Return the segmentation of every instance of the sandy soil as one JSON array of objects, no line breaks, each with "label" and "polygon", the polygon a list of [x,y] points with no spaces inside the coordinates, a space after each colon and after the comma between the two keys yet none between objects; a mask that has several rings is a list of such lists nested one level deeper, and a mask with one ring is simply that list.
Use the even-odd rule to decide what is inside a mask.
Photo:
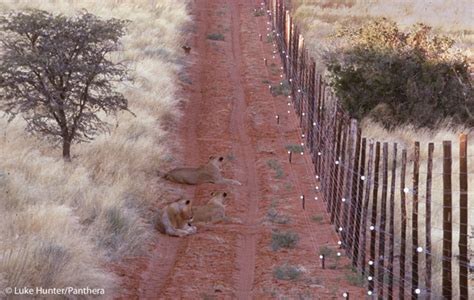
[{"label": "sandy soil", "polygon": [[[353,285],[355,274],[350,269],[350,262],[343,256],[338,258],[337,237],[325,211],[325,204],[320,200],[315,200],[315,176],[310,157],[294,153],[292,163],[288,163],[287,145],[301,144],[301,134],[296,116],[284,96],[272,97],[267,85],[279,83],[282,63],[276,58],[272,58],[273,44],[265,39],[259,41],[259,34],[267,35],[267,17],[254,15],[254,8],[261,4],[252,0],[196,0],[192,9],[196,24],[191,53],[188,57],[194,63],[189,70],[191,82],[183,85],[183,97],[189,100],[184,106],[184,115],[177,131],[183,148],[181,159],[176,165],[197,165],[206,162],[210,155],[223,155],[226,159],[224,176],[239,180],[243,186],[231,186],[207,184],[198,186],[180,186],[169,183],[174,188],[195,199],[195,204],[204,204],[209,198],[212,191],[227,191],[231,198],[226,212],[229,216],[241,219],[242,223],[223,223],[198,226],[198,234],[184,238],[172,238],[157,234],[151,245],[152,251],[149,258],[135,258],[129,267],[116,271],[125,278],[124,299],[297,299],[342,299],[342,292],[349,292],[352,299],[362,299],[365,294],[364,289]],[[273,251],[271,247],[272,232],[289,230],[296,232],[300,239],[295,248]],[[286,262],[299,266],[302,273],[298,279],[289,281],[276,279],[273,270]],[[321,268],[319,253],[322,246],[332,249],[335,256],[326,260],[326,270]],[[280,224],[268,216],[269,211],[276,211],[282,219],[287,218],[287,224]],[[224,40],[213,40],[209,34],[223,34]],[[300,195],[305,195],[306,205],[303,211]],[[280,124],[276,124],[276,114],[280,115]],[[268,67],[264,63],[265,56],[268,60]]]}]

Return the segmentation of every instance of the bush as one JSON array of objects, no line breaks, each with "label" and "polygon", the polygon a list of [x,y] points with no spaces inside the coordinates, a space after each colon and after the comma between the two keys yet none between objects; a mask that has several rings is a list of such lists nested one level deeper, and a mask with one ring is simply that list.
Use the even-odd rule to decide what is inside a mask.
[{"label": "bush", "polygon": [[279,161],[273,160],[275,159],[271,159],[267,161],[267,166],[273,169],[276,173],[275,178],[279,179],[283,177],[284,177],[284,172],[281,166],[278,162]]},{"label": "bush", "polygon": [[213,34],[208,34],[207,37],[208,39],[215,40],[224,40],[225,38],[223,34],[219,33],[211,33]]},{"label": "bush", "polygon": [[283,265],[275,268],[274,273],[274,277],[280,280],[295,280],[299,278],[303,272],[302,272],[298,266],[288,265],[290,264],[286,263]]},{"label": "bush", "polygon": [[387,128],[392,128],[397,125],[409,123],[419,127],[433,127],[438,123],[448,118],[455,123],[474,125],[474,95],[466,58],[452,51],[453,40],[433,34],[430,27],[422,24],[415,25],[407,32],[401,32],[396,23],[385,19],[376,19],[359,28],[353,29],[344,28],[338,34],[345,42],[343,48],[326,53],[325,58],[330,76],[330,84],[352,117],[359,119],[369,117],[381,123]]},{"label": "bush", "polygon": [[290,221],[288,216],[282,215],[274,208],[270,208],[267,213],[267,215],[269,219],[272,223],[281,224],[288,224],[289,222]]},{"label": "bush", "polygon": [[273,251],[277,251],[281,248],[287,248],[291,249],[295,247],[299,239],[298,235],[291,231],[287,231],[289,232],[276,232],[272,233],[272,241],[271,245]]}]

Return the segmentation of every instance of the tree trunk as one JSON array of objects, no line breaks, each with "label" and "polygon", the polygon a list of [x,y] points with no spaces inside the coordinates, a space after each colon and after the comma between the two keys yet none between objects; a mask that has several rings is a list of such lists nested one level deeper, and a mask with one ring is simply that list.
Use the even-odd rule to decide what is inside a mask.
[{"label": "tree trunk", "polygon": [[63,137],[63,158],[66,162],[70,162],[71,160],[70,154],[71,140],[69,137]]}]

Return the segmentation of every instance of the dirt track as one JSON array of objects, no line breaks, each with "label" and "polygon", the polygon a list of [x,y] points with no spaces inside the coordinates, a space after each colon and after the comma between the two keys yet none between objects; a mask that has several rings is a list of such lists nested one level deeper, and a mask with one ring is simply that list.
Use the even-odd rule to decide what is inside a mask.
[{"label": "dirt track", "polygon": [[[224,171],[225,176],[239,180],[243,186],[205,185],[194,187],[179,187],[198,204],[206,203],[212,190],[229,191],[231,199],[226,214],[242,219],[242,224],[221,224],[200,226],[196,235],[184,238],[173,238],[157,235],[157,242],[141,278],[136,297],[142,299],[256,299],[277,298],[284,295],[292,298],[321,299],[342,298],[342,292],[349,291],[353,300],[363,297],[363,289],[349,285],[346,278],[351,275],[346,258],[327,262],[335,268],[321,270],[318,256],[320,247],[326,246],[337,251],[337,241],[332,226],[328,224],[323,202],[314,200],[315,180],[308,154],[294,156],[293,164],[288,164],[286,145],[301,143],[295,115],[287,113],[288,107],[284,97],[272,97],[268,90],[268,79],[274,84],[280,80],[280,62],[272,57],[272,43],[259,41],[259,34],[266,35],[266,16],[254,16],[254,8],[261,3],[250,0],[196,0],[193,10],[197,28],[190,57],[195,63],[191,69],[192,84],[184,86],[184,96],[188,99],[179,132],[184,151],[181,164],[194,165],[206,162],[209,155],[223,155],[227,161]],[[270,247],[272,230],[291,230],[299,234],[300,239],[295,249],[274,251]],[[272,270],[286,262],[304,267],[304,273],[298,281],[282,281],[274,278]],[[267,213],[271,207],[290,219],[288,224],[277,224],[268,220]],[[277,177],[276,170],[269,167],[269,161],[275,161],[284,174]],[[208,34],[222,33],[225,40],[211,40]],[[299,197],[303,193],[306,198],[306,210],[302,210]],[[317,224],[309,219],[316,214],[323,218]],[[275,114],[280,114],[280,126],[275,123]],[[263,57],[269,58],[269,67],[265,67]]]}]

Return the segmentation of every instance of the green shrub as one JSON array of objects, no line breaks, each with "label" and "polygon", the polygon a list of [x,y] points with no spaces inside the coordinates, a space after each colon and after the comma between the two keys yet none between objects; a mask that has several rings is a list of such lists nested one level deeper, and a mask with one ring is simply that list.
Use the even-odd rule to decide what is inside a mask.
[{"label": "green shrub", "polygon": [[273,160],[275,159],[271,159],[267,161],[267,166],[273,169],[276,173],[275,178],[277,178],[278,179],[283,177],[284,176],[284,172],[281,166],[278,162],[279,161]]},{"label": "green shrub", "polygon": [[303,273],[298,266],[290,265],[287,262],[283,265],[275,268],[274,271],[274,277],[280,280],[297,280],[302,274]]},{"label": "green shrub", "polygon": [[225,38],[223,34],[219,33],[211,33],[213,34],[208,34],[207,37],[208,39],[215,40],[224,40]]},{"label": "green shrub", "polygon": [[329,257],[335,256],[335,251],[332,249],[326,246],[323,246],[319,248],[319,253],[320,255],[324,255],[327,258],[331,258]]},{"label": "green shrub", "polygon": [[272,241],[271,246],[273,251],[277,251],[281,248],[287,248],[291,249],[295,247],[299,239],[298,235],[294,232],[290,231],[286,232],[273,232],[272,235]]},{"label": "green shrub", "polygon": [[258,17],[260,16],[264,16],[264,10],[262,9],[256,9],[254,12],[254,16]]},{"label": "green shrub", "polygon": [[277,96],[282,95],[286,96],[290,95],[290,86],[288,82],[289,81],[284,80],[279,83],[280,84],[272,85],[271,91],[273,96]]},{"label": "green shrub", "polygon": [[359,28],[344,28],[338,34],[346,42],[343,48],[326,53],[325,58],[330,76],[330,84],[351,116],[360,119],[368,116],[389,128],[408,123],[418,127],[432,127],[447,119],[455,123],[474,125],[474,94],[466,58],[452,51],[453,40],[432,33],[431,27],[421,24],[414,25],[408,32],[401,31],[395,23],[383,18],[371,21]]},{"label": "green shrub", "polygon": [[272,223],[281,224],[288,224],[289,222],[290,221],[288,216],[282,215],[274,208],[270,208],[267,213],[267,215],[269,219]]},{"label": "green shrub", "polygon": [[289,151],[290,151],[294,153],[299,153],[304,152],[304,147],[302,145],[296,144],[289,144],[285,146],[286,150]]},{"label": "green shrub", "polygon": [[322,215],[318,214],[317,215],[313,215],[311,218],[311,220],[317,223],[321,224],[323,223],[323,219],[324,219]]},{"label": "green shrub", "polygon": [[356,271],[352,271],[352,272],[346,274],[346,279],[351,285],[359,287],[363,287],[365,282],[365,277],[361,274],[357,273]]}]

